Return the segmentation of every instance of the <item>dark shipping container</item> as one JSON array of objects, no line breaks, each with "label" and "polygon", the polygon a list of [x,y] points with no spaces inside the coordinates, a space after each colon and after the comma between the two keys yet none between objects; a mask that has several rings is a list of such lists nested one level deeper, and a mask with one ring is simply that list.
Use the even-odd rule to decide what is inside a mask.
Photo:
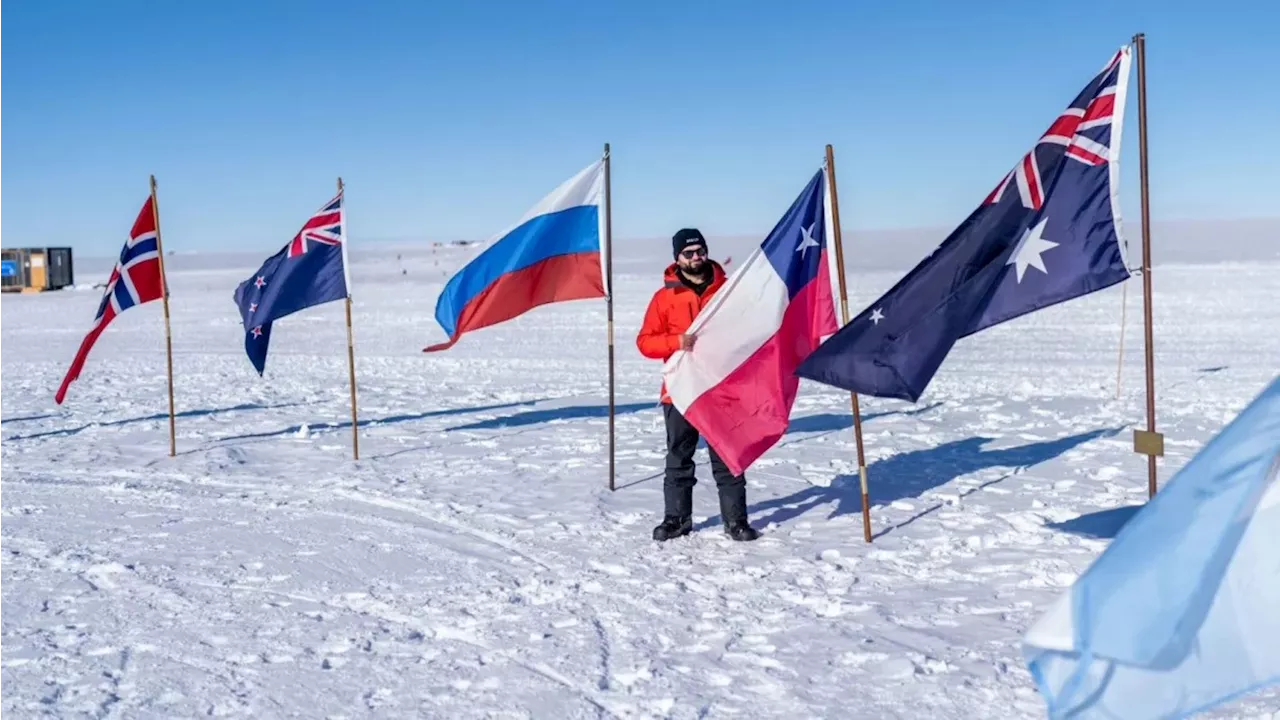
[{"label": "dark shipping container", "polygon": [[72,249],[68,247],[46,248],[48,272],[48,289],[57,289],[74,285],[74,276],[72,262]]}]

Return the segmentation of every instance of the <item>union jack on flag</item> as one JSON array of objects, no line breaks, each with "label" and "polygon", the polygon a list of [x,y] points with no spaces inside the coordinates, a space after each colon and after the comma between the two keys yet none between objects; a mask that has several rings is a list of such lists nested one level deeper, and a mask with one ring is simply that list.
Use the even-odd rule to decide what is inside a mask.
[{"label": "union jack on flag", "polygon": [[264,372],[273,322],[299,310],[348,297],[349,288],[345,252],[343,193],[340,189],[338,194],[310,217],[294,237],[238,286],[233,295],[241,315],[245,333],[244,344],[247,356],[260,375]]},{"label": "union jack on flag", "polygon": [[100,335],[117,315],[134,306],[162,298],[165,288],[161,267],[159,239],[152,197],[148,197],[136,219],[128,238],[110,275],[101,301],[96,312],[93,322],[55,396],[55,401],[60,405],[64,400],[69,384],[77,379],[89,353]]},{"label": "union jack on flag", "polygon": [[324,207],[315,213],[304,225],[288,246],[287,256],[292,258],[307,253],[309,241],[337,247],[342,241],[342,193],[340,193]]},{"label": "union jack on flag", "polygon": [[1093,80],[1059,116],[1033,147],[1005,177],[983,203],[990,206],[1003,198],[1010,185],[1016,185],[1023,207],[1034,210],[1042,209],[1045,200],[1045,183],[1041,168],[1052,171],[1058,163],[1070,159],[1092,167],[1108,162],[1118,88],[1123,80],[1120,71],[1125,51],[1117,52]]}]

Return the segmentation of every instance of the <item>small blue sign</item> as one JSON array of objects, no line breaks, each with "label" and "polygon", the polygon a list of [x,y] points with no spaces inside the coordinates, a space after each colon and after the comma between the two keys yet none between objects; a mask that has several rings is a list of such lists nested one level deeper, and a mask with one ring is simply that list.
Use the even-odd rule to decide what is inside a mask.
[{"label": "small blue sign", "polygon": [[12,260],[0,260],[0,277],[16,277],[18,274],[18,269],[17,262]]}]

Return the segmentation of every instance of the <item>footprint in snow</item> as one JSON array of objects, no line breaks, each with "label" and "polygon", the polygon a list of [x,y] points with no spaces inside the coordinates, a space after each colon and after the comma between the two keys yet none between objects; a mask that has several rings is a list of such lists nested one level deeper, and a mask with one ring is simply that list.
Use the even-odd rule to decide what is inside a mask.
[{"label": "footprint in snow", "polygon": [[600,571],[613,576],[620,576],[629,575],[630,571],[620,565],[604,563],[592,560],[590,564],[593,568]]}]

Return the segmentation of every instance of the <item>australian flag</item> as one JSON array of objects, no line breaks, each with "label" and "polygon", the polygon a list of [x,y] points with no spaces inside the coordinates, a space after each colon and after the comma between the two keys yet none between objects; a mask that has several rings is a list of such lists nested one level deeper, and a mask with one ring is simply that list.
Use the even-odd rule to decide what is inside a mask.
[{"label": "australian flag", "polygon": [[260,375],[264,372],[272,323],[277,319],[306,308],[347,297],[349,284],[346,274],[343,194],[340,190],[337,196],[315,213],[288,244],[265,262],[253,275],[238,286],[233,297],[239,308],[245,331],[245,351]]},{"label": "australian flag", "polygon": [[958,228],[898,283],[812,353],[797,370],[799,376],[863,394],[917,401],[957,339],[1019,316],[1114,285],[1129,277],[1118,226],[1117,164],[1131,49],[1127,46],[1118,51],[984,201]]}]

